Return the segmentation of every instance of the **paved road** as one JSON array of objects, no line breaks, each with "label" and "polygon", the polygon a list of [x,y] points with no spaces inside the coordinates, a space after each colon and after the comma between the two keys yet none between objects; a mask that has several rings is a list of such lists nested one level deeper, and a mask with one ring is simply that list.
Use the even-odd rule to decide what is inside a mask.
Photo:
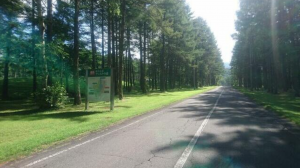
[{"label": "paved road", "polygon": [[300,167],[300,136],[296,128],[289,124],[272,113],[261,109],[254,104],[238,92],[228,87],[222,87],[171,106],[125,122],[101,132],[92,134],[86,137],[71,142],[62,146],[53,148],[20,161],[4,165],[6,167],[20,167],[79,168],[137,168],[150,167],[171,168],[175,167],[198,168],[213,168],[217,167],[234,168],[256,168],[254,167],[287,168]]}]

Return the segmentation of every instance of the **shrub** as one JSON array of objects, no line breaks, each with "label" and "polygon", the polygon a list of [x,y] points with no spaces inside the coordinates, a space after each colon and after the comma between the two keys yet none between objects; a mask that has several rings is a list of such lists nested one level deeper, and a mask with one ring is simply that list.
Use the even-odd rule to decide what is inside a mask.
[{"label": "shrub", "polygon": [[67,94],[67,93],[64,87],[57,83],[52,86],[49,86],[39,91],[35,94],[36,100],[36,102],[40,108],[63,108],[68,99]]}]

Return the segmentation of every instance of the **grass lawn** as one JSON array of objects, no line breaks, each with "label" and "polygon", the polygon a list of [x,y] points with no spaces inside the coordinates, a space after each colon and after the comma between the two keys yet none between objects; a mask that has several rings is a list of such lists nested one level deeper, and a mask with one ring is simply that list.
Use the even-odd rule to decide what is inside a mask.
[{"label": "grass lawn", "polygon": [[299,126],[300,126],[300,98],[295,98],[295,97],[288,94],[277,94],[279,95],[270,94],[264,91],[251,91],[244,88],[236,88],[247,96],[265,107],[265,108],[275,112],[281,116],[288,119],[293,122]]},{"label": "grass lawn", "polygon": [[48,147],[56,143],[69,138],[81,135],[88,132],[102,129],[117,122],[157,109],[175,102],[215,88],[216,87],[206,87],[196,90],[179,90],[171,92],[162,93],[156,92],[147,95],[137,94],[125,95],[125,99],[122,101],[115,100],[115,111],[109,113],[109,103],[90,103],[90,109],[88,112],[84,111],[84,103],[80,106],[67,105],[64,109],[52,111],[39,111],[31,101],[18,100],[6,101],[0,101],[0,163],[3,162],[19,158]]}]

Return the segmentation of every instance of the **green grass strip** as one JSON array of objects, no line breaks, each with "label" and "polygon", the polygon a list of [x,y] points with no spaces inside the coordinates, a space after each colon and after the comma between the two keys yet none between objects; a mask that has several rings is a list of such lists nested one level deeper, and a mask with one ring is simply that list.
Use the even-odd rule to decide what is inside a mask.
[{"label": "green grass strip", "polygon": [[291,121],[299,126],[300,126],[300,98],[295,97],[290,95],[286,93],[284,94],[280,94],[276,95],[268,93],[264,91],[251,91],[247,89],[237,87],[236,89],[238,90],[259,104],[263,106],[267,109],[273,111],[283,117],[290,120]]},{"label": "green grass strip", "polygon": [[126,95],[123,101],[116,100],[115,105],[115,111],[111,112],[109,111],[109,103],[90,103],[90,109],[88,112],[84,111],[84,103],[80,106],[67,105],[64,109],[52,111],[38,111],[32,102],[20,100],[1,102],[0,113],[0,163],[29,155],[37,151],[39,151],[64,140],[94,131],[100,130],[111,125],[129,118],[143,114],[152,110],[158,109],[173,103],[213,89],[216,87],[205,87],[197,90],[187,90],[168,92],[163,93],[157,92],[146,95],[140,94],[136,94]]}]

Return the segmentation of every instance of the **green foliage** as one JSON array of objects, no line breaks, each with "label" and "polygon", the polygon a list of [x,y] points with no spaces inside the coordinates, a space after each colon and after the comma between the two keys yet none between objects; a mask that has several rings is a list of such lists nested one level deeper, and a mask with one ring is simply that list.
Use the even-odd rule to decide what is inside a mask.
[{"label": "green foliage", "polygon": [[232,77],[230,69],[225,69],[225,71],[224,72],[221,80],[220,83],[222,86],[232,86]]},{"label": "green foliage", "polygon": [[[70,79],[66,84],[69,95],[74,96],[74,87],[72,87],[74,70],[95,66],[97,68],[114,66],[117,77],[123,70],[124,89],[130,92],[135,86],[139,78],[147,80],[147,91],[154,90],[164,86],[166,90],[177,88],[194,86],[193,78],[195,78],[197,86],[218,85],[223,69],[223,65],[220,52],[213,34],[204,20],[200,18],[193,18],[190,9],[184,0],[125,0],[126,11],[122,13],[120,9],[122,1],[117,0],[89,1],[82,1],[79,5],[79,64],[77,68],[72,67],[74,63],[74,1],[66,1],[58,0],[52,3],[52,17],[48,16],[49,9],[47,3],[41,3],[43,22],[45,26],[45,43],[41,43],[41,25],[37,7],[39,1],[4,0],[0,2],[0,69],[7,65],[7,74],[0,72],[0,76],[6,76],[9,84],[1,88],[3,90],[8,89],[9,98],[14,98],[21,93],[15,94],[16,90],[11,84],[10,80],[14,78],[27,78],[40,79],[33,83],[28,92],[33,92],[36,88],[45,87],[46,69],[49,73],[48,85],[57,79],[61,79],[60,84],[64,83],[63,79]],[[101,39],[101,41],[96,40],[94,45],[96,50],[93,55],[91,41],[91,22],[93,18],[95,39]],[[120,41],[124,41],[124,67],[120,72]],[[122,17],[125,17],[125,28],[124,39],[120,40],[120,23]],[[114,81],[116,86],[120,79]],[[166,75],[159,80],[161,74]],[[40,51],[45,49],[45,55]],[[142,54],[137,51],[142,49]],[[104,41],[102,44],[102,32]],[[26,97],[22,95],[19,99]],[[139,62],[142,57],[142,63]],[[191,73],[195,70],[195,74]]]},{"label": "green foliage", "polygon": [[236,27],[237,33],[232,36],[237,41],[233,51],[233,56],[231,64],[232,70],[233,84],[241,87],[245,87],[253,90],[262,88],[267,90],[270,93],[276,94],[293,90],[296,96],[300,96],[300,69],[299,44],[300,38],[299,23],[300,5],[298,0],[240,0],[240,10],[237,14]]},{"label": "green foliage", "polygon": [[67,93],[64,87],[57,83],[52,86],[47,86],[47,87],[40,90],[35,93],[36,102],[40,108],[44,109],[51,108],[59,108],[64,107],[64,106],[68,100]]}]

